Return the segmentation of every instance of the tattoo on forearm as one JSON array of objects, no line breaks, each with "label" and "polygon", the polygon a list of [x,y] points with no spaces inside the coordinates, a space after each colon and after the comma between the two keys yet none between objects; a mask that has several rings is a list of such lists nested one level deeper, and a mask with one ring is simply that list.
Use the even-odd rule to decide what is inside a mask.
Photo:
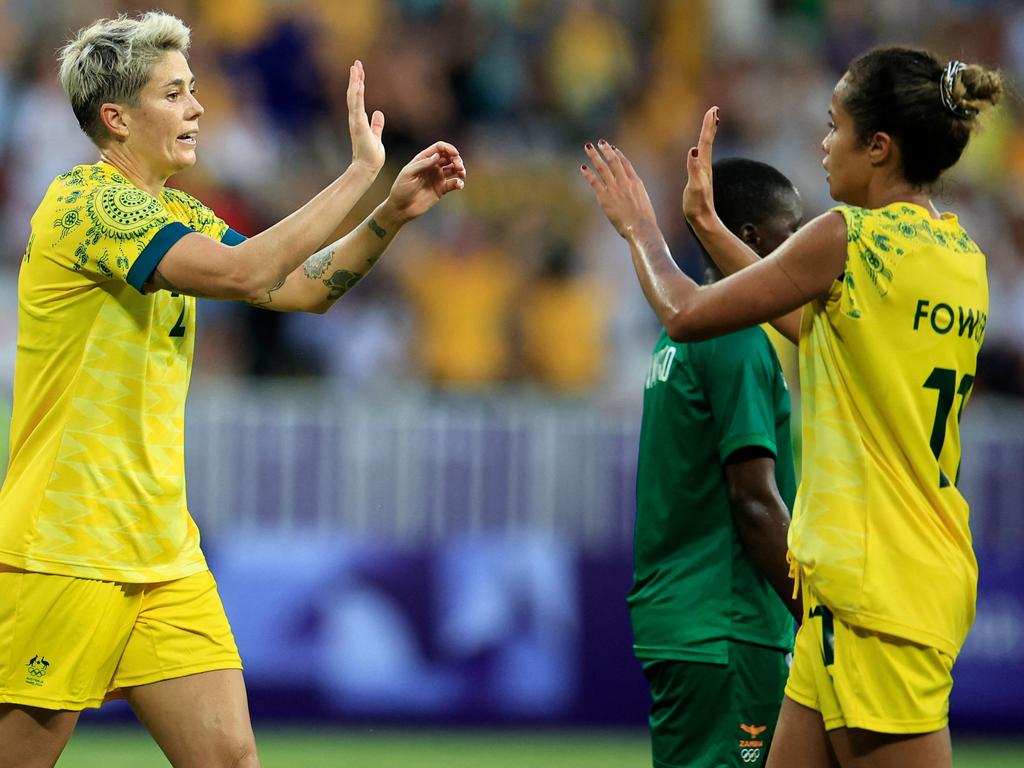
[{"label": "tattoo on forearm", "polygon": [[303,266],[304,273],[307,278],[313,280],[321,278],[324,273],[327,269],[333,257],[336,250],[336,246],[332,246],[312,255],[307,259]]},{"label": "tattoo on forearm", "polygon": [[336,270],[330,277],[321,282],[330,289],[327,296],[328,301],[335,301],[346,293],[362,279],[365,275],[377,262],[382,254],[377,254],[366,259],[366,266],[363,271],[357,272],[345,269]]},{"label": "tattoo on forearm", "polygon": [[378,238],[383,239],[387,236],[387,231],[384,229],[371,217],[368,222],[368,227]]},{"label": "tattoo on forearm", "polygon": [[245,302],[255,306],[264,306],[270,304],[273,300],[272,294],[276,291],[283,287],[288,277],[285,277],[273,286],[269,288],[265,297],[257,300],[252,300]]},{"label": "tattoo on forearm", "polygon": [[338,299],[356,284],[363,276],[363,274],[341,269],[336,271],[327,279],[322,282],[330,289],[328,293],[328,300],[333,301]]}]

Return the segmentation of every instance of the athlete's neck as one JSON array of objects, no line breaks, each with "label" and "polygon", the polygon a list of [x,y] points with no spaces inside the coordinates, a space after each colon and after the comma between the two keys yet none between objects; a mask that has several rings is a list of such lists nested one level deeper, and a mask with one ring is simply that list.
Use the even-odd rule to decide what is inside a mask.
[{"label": "athlete's neck", "polygon": [[125,176],[134,186],[158,199],[163,190],[167,177],[147,174],[137,162],[117,144],[100,149],[100,159],[115,168]]},{"label": "athlete's neck", "polygon": [[886,178],[880,178],[869,186],[866,196],[866,202],[862,207],[873,209],[881,208],[899,202],[909,203],[926,209],[933,218],[940,219],[941,215],[932,203],[929,194],[919,186],[915,186],[903,179],[890,177]]}]

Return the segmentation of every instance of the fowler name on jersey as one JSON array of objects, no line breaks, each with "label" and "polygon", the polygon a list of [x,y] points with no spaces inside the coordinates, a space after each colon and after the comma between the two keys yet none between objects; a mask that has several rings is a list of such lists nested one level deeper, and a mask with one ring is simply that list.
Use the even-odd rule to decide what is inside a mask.
[{"label": "fowler name on jersey", "polygon": [[929,327],[936,333],[942,335],[950,333],[956,324],[958,336],[974,339],[980,348],[987,323],[987,313],[981,309],[969,308],[940,301],[935,303],[927,299],[918,299],[913,324],[914,331]]},{"label": "fowler name on jersey", "polygon": [[968,521],[968,505],[955,486],[961,455],[959,420],[971,392],[989,309],[985,257],[951,213],[935,220],[924,207],[897,203],[875,210],[842,206],[836,209],[848,226],[846,272],[826,296],[805,307],[800,342],[804,471],[790,530],[790,549],[809,587],[824,604],[848,623],[934,647],[955,658],[974,618],[977,574]]}]

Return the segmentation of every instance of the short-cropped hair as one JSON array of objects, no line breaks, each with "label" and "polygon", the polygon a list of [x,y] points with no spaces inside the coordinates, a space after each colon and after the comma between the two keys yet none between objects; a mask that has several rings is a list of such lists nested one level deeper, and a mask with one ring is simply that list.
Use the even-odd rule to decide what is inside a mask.
[{"label": "short-cropped hair", "polygon": [[186,56],[190,43],[190,30],[181,20],[170,14],[152,11],[133,17],[121,15],[113,19],[102,19],[81,30],[59,52],[60,80],[81,128],[96,145],[101,146],[107,137],[99,112],[100,105],[108,102],[138,106],[140,92],[150,77],[155,62],[168,51],[177,51]]}]

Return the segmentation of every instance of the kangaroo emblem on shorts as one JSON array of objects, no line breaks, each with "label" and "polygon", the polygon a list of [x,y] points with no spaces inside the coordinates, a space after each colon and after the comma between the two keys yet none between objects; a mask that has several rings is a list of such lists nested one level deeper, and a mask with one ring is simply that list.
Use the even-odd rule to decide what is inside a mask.
[{"label": "kangaroo emblem on shorts", "polygon": [[27,663],[27,673],[25,681],[30,684],[40,686],[44,683],[43,679],[47,673],[50,663],[42,655],[34,655]]}]

